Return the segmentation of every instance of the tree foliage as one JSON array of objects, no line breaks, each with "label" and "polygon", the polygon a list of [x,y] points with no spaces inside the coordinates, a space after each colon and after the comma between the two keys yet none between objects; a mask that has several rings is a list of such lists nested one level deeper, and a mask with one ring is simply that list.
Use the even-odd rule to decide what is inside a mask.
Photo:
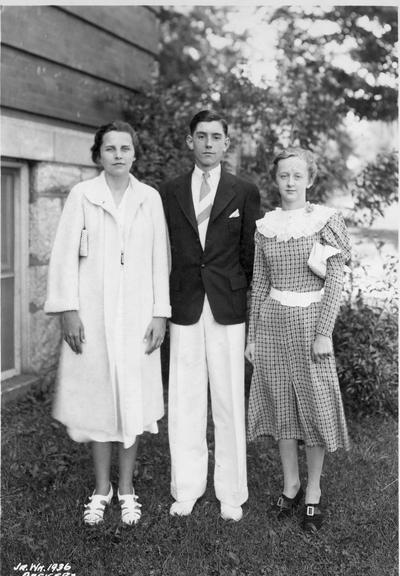
[{"label": "tree foliage", "polygon": [[363,223],[369,226],[377,216],[383,216],[383,210],[397,201],[398,185],[398,154],[394,150],[386,153],[382,153],[377,156],[376,160],[368,164],[354,181],[352,192],[355,202],[355,209],[354,220],[356,224]]},{"label": "tree foliage", "polygon": [[[128,105],[126,116],[139,128],[144,154],[142,162],[137,167],[139,174],[155,185],[189,166],[190,160],[184,140],[191,116],[202,108],[215,108],[226,116],[232,129],[233,141],[241,150],[240,167],[242,173],[260,185],[264,210],[278,203],[269,171],[272,159],[277,150],[289,144],[297,144],[313,150],[319,159],[319,176],[310,194],[310,200],[322,200],[335,189],[345,189],[352,176],[347,167],[347,160],[354,147],[344,122],[350,111],[358,118],[391,120],[397,116],[396,88],[397,62],[395,43],[397,36],[397,10],[389,6],[336,6],[329,9],[318,8],[304,9],[300,6],[285,6],[271,12],[264,26],[277,29],[276,80],[268,85],[255,85],[246,77],[243,47],[248,39],[246,34],[235,34],[227,28],[228,16],[233,7],[195,6],[185,8],[163,7],[160,11],[161,33],[161,47],[159,59],[159,77],[152,92]],[[384,170],[394,170],[396,160],[392,158],[379,163]],[[371,166],[362,177],[369,185],[376,172]],[[386,191],[386,198],[392,200],[395,182],[389,178],[390,192]],[[351,66],[347,68],[337,56],[344,53]],[[373,189],[377,197],[385,193],[380,184]],[[361,187],[351,186],[357,192],[360,206],[364,201],[359,193]],[[330,28],[319,28],[321,23],[331,23]]]},{"label": "tree foliage", "polygon": [[[278,21],[286,27],[280,37],[279,47],[283,54],[283,61],[290,57],[292,72],[308,68],[318,77],[322,74],[324,79],[321,85],[325,102],[335,102],[335,110],[326,112],[343,114],[351,110],[360,118],[391,121],[397,119],[397,74],[398,64],[396,44],[398,34],[397,9],[393,6],[335,6],[327,10],[319,9],[305,10],[299,7],[288,7],[277,10],[270,21]],[[327,22],[334,23],[333,31],[326,33],[310,33],[310,28],[314,23],[314,29]],[[334,57],[345,49],[345,60]],[[352,64],[352,72],[346,71],[346,61]]]},{"label": "tree foliage", "polygon": [[[393,7],[337,6],[327,10],[315,8],[307,10],[300,7],[286,6],[275,11],[269,21],[279,27],[277,65],[279,71],[276,88],[280,96],[280,106],[275,108],[275,131],[280,145],[297,144],[313,150],[319,158],[320,175],[312,192],[315,199],[322,199],[334,189],[345,189],[352,176],[347,167],[347,160],[353,146],[345,126],[345,119],[350,112],[359,119],[391,121],[397,117],[397,60],[396,49],[397,27],[397,10]],[[265,128],[264,134],[260,141],[260,147],[270,141],[270,126]],[[334,24],[329,33],[318,32],[328,21]],[[396,170],[394,163],[389,159],[381,166]],[[385,195],[393,198],[396,189],[392,187],[390,192]],[[341,52],[345,54],[345,59],[337,57]],[[378,194],[383,190],[376,188],[374,192]],[[259,172],[260,166],[256,164],[255,169]],[[346,71],[346,65],[354,71]]]},{"label": "tree foliage", "polygon": [[195,6],[189,9],[161,8],[159,15],[161,24],[161,46],[159,61],[160,82],[167,88],[175,86],[183,81],[188,82],[191,86],[191,91],[198,97],[211,97],[218,98],[218,94],[223,86],[224,75],[236,68],[240,64],[242,43],[246,41],[246,34],[235,34],[226,30],[227,15],[230,9],[227,7]]}]

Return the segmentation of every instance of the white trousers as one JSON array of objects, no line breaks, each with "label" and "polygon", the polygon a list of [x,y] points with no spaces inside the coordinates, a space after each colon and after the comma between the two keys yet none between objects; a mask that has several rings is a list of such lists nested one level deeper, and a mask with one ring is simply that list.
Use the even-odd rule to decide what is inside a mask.
[{"label": "white trousers", "polygon": [[239,506],[248,499],[246,460],[245,407],[244,394],[244,364],[245,324],[221,325],[215,321],[206,297],[202,315],[195,325],[184,326],[170,323],[169,421],[169,437],[171,457],[171,494],[178,501],[197,499],[205,492],[207,479],[208,449],[206,437],[207,423],[207,401],[208,381],[210,386],[215,443],[215,457],[214,484],[216,496],[220,501],[232,506]]}]

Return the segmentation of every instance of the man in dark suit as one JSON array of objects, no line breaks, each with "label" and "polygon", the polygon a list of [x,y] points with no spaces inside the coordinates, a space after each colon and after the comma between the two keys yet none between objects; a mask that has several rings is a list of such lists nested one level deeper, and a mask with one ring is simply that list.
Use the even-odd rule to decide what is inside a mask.
[{"label": "man in dark suit", "polygon": [[208,451],[206,439],[208,381],[210,388],[215,436],[215,459],[214,482],[216,495],[221,504],[221,517],[237,521],[242,517],[242,505],[247,499],[246,444],[244,402],[244,364],[246,296],[252,275],[255,221],[259,216],[259,193],[256,186],[221,169],[221,161],[229,146],[228,128],[225,120],[215,112],[204,110],[193,116],[186,142],[194,156],[195,166],[192,171],[164,184],[161,191],[170,236],[172,265],[170,280],[170,293],[172,309],[170,328],[169,429],[171,459],[171,492],[175,500],[170,509],[172,515],[189,515],[196,501],[206,490]]}]

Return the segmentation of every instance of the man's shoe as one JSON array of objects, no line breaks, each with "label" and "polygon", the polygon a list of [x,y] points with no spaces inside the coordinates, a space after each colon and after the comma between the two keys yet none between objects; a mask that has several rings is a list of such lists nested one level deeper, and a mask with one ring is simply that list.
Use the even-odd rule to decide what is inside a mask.
[{"label": "man's shoe", "polygon": [[182,501],[176,501],[171,505],[170,510],[170,515],[173,516],[186,516],[190,515],[196,502],[196,498],[192,500]]},{"label": "man's shoe", "polygon": [[221,517],[225,520],[231,520],[237,522],[241,520],[243,516],[242,506],[231,506],[222,502],[221,503]]}]

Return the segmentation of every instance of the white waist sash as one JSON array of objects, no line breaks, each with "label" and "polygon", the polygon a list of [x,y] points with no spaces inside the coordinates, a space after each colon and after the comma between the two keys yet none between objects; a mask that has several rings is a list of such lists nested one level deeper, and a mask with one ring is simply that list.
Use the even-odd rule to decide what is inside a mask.
[{"label": "white waist sash", "polygon": [[271,287],[269,295],[272,299],[279,301],[282,305],[295,307],[297,306],[302,307],[306,307],[315,302],[320,302],[322,298],[323,294],[323,289],[317,291],[305,292],[282,291],[275,288]]}]

